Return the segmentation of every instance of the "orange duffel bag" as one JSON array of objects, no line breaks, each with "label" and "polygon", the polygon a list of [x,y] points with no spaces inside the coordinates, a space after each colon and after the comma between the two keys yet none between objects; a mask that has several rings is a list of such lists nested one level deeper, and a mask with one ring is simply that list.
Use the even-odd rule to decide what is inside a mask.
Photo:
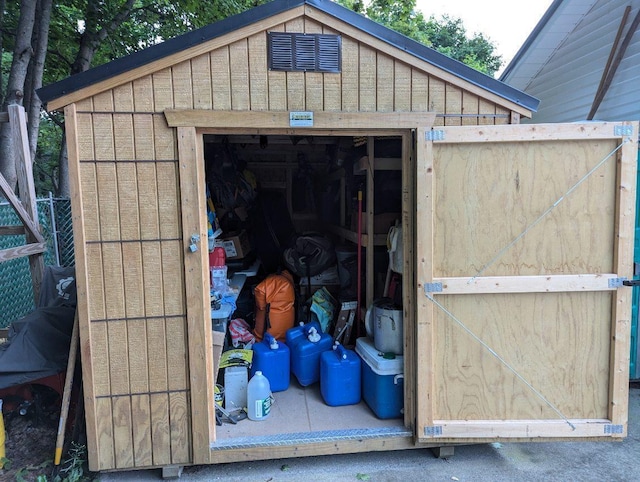
[{"label": "orange duffel bag", "polygon": [[286,270],[278,274],[271,274],[255,287],[255,326],[253,332],[257,342],[261,341],[265,332],[269,332],[272,336],[280,341],[285,342],[286,331],[294,326],[295,316],[295,296],[293,276]]}]

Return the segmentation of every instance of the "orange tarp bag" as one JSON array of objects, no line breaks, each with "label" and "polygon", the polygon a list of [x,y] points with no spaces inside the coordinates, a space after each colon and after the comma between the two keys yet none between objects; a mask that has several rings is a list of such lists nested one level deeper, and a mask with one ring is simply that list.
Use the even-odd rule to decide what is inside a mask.
[{"label": "orange tarp bag", "polygon": [[293,276],[286,270],[278,274],[271,274],[255,287],[255,325],[253,333],[257,342],[261,341],[265,332],[269,332],[272,336],[280,341],[285,342],[286,331],[294,326],[295,316],[295,294]]}]

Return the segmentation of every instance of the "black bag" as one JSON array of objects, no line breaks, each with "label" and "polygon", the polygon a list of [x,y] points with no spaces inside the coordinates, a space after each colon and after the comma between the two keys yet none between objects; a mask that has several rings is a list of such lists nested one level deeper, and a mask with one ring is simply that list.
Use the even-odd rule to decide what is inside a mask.
[{"label": "black bag", "polygon": [[321,234],[315,233],[307,233],[296,237],[292,246],[284,250],[284,262],[287,267],[297,275],[301,277],[308,277],[317,275],[336,264],[335,248],[331,240]]}]

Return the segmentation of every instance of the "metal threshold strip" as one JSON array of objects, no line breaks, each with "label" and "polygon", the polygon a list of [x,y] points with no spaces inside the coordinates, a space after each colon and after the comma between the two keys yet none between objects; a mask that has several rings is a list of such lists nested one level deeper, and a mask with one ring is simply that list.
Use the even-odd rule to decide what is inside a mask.
[{"label": "metal threshold strip", "polygon": [[357,440],[357,441],[391,437],[412,437],[412,431],[404,427],[382,427],[378,428],[350,429],[312,432],[288,433],[264,436],[232,438],[214,442],[210,446],[210,450],[220,450],[243,449],[271,446],[280,446],[334,442]]}]

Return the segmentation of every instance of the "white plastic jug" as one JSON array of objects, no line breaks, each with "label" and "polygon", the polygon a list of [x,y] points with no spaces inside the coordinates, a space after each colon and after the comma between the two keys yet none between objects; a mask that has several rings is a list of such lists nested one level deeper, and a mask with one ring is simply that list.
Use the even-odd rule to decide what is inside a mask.
[{"label": "white plastic jug", "polygon": [[247,405],[248,417],[250,420],[259,421],[266,419],[270,412],[272,401],[272,397],[269,380],[263,375],[262,371],[256,371],[255,375],[250,379],[247,389]]}]

